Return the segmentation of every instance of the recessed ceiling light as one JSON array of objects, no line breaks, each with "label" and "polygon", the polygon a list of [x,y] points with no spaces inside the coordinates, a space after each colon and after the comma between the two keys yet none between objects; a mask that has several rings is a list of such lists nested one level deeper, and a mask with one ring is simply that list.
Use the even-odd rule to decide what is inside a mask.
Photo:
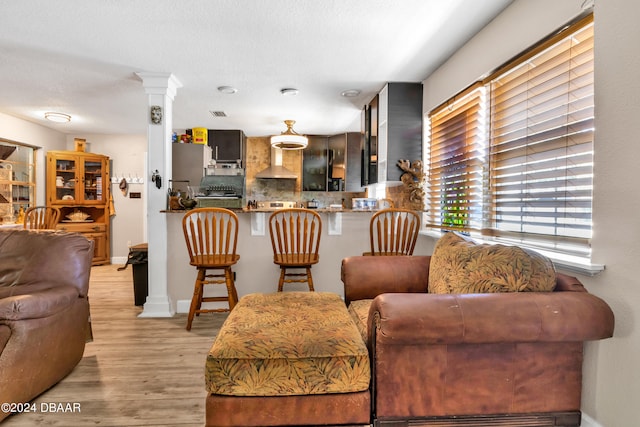
[{"label": "recessed ceiling light", "polygon": [[230,86],[221,86],[217,88],[218,91],[225,94],[233,94],[237,92],[238,91],[237,88]]},{"label": "recessed ceiling light", "polygon": [[44,117],[48,120],[59,123],[65,123],[70,122],[71,118],[71,116],[67,114],[55,112],[45,112]]},{"label": "recessed ceiling light", "polygon": [[281,94],[287,96],[294,96],[298,95],[299,92],[298,89],[292,88],[284,88],[280,90]]},{"label": "recessed ceiling light", "polygon": [[351,89],[341,92],[341,96],[346,97],[356,97],[361,94],[360,90],[354,89]]}]

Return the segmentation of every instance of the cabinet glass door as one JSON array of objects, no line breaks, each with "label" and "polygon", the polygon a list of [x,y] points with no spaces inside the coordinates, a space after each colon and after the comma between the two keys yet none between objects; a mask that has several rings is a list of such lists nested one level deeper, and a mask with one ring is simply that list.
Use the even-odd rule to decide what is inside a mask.
[{"label": "cabinet glass door", "polygon": [[327,187],[327,155],[328,137],[320,136],[309,136],[309,145],[303,151],[303,174],[302,181],[303,191],[326,191]]},{"label": "cabinet glass door", "polygon": [[55,201],[63,203],[76,203],[78,199],[78,195],[76,189],[78,182],[77,175],[78,165],[75,158],[61,158],[56,159],[55,164],[56,175],[54,184],[56,189],[55,194]]},{"label": "cabinet glass door", "polygon": [[329,137],[328,148],[328,166],[327,173],[328,177],[327,186],[327,191],[344,191],[347,172],[346,167],[346,159],[347,141],[346,134],[340,134]]},{"label": "cabinet glass door", "polygon": [[103,184],[103,162],[100,160],[91,160],[87,159],[84,164],[84,175],[83,179],[84,187],[84,200],[88,202],[94,201],[99,202],[104,202]]}]

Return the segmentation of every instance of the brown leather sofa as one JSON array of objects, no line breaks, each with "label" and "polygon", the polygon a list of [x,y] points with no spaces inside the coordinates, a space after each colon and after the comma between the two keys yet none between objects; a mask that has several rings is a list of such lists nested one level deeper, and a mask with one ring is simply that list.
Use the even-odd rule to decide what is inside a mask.
[{"label": "brown leather sofa", "polygon": [[576,278],[557,273],[555,292],[534,292],[478,294],[427,294],[431,256],[395,257],[354,256],[342,261],[342,276],[346,304],[360,300],[373,299],[365,319],[372,370],[372,411],[374,426],[444,426],[453,425],[476,426],[530,426],[534,425],[579,426],[582,382],[583,342],[612,337],[615,317],[606,302],[587,292]]},{"label": "brown leather sofa", "polygon": [[[1,230],[0,235],[0,403],[23,403],[28,402],[57,383],[72,371],[82,357],[89,328],[89,306],[87,296],[94,243],[79,234],[51,231],[13,230]],[[0,416],[1,421],[13,412],[3,406]]]}]

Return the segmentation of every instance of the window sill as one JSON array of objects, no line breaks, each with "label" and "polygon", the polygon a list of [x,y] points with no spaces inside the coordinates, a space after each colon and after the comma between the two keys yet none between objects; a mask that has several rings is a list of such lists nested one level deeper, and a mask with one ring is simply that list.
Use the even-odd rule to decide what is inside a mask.
[{"label": "window sill", "polygon": [[[547,251],[536,248],[530,248],[548,257],[553,262],[554,266],[557,270],[561,270],[572,273],[580,274],[593,277],[601,272],[605,269],[605,265],[592,263],[590,259],[576,256],[563,254],[555,252]],[[437,240],[443,235],[441,231],[427,230],[425,231],[420,231],[420,235]],[[474,236],[473,239],[478,242],[492,244],[496,244],[496,242],[478,238]]]}]

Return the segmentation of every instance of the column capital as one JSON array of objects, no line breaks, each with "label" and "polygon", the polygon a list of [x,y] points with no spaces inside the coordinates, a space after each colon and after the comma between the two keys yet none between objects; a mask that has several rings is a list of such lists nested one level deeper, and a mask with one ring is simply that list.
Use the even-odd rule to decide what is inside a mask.
[{"label": "column capital", "polygon": [[172,73],[150,72],[137,72],[136,74],[142,81],[146,93],[150,95],[167,95],[173,100],[176,94],[178,88],[182,87],[181,83]]}]

